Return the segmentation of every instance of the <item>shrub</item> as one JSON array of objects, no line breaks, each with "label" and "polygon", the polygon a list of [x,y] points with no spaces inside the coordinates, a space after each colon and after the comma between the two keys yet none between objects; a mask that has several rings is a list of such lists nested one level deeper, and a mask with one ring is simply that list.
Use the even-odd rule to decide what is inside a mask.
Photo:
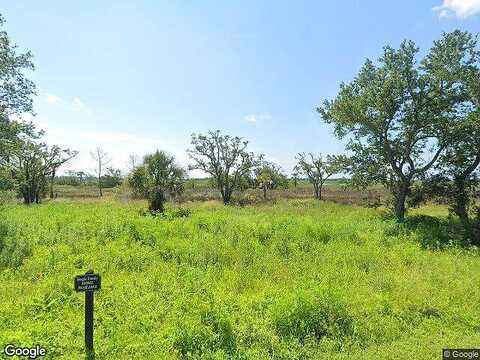
[{"label": "shrub", "polygon": [[327,291],[316,293],[308,293],[302,292],[293,293],[285,297],[273,307],[272,314],[275,329],[278,335],[282,337],[292,337],[297,339],[303,343],[308,338],[312,338],[318,340],[327,337],[339,340],[352,334],[352,319],[348,313],[344,304],[338,295],[328,289]]},{"label": "shrub", "polygon": [[237,349],[235,333],[231,324],[226,316],[214,310],[207,310],[201,314],[199,322],[183,321],[182,325],[178,327],[174,336],[173,346],[178,352],[181,359],[197,358],[207,354],[223,354],[222,359],[227,354],[231,355],[235,353]]},{"label": "shrub", "polygon": [[24,259],[32,254],[31,244],[23,237],[17,236],[12,236],[10,233],[11,230],[4,223],[0,222],[0,269],[7,268],[11,268],[15,269],[22,265]]},{"label": "shrub", "polygon": [[187,208],[178,207],[167,212],[167,216],[173,218],[185,218],[190,216],[191,214],[191,210]]}]

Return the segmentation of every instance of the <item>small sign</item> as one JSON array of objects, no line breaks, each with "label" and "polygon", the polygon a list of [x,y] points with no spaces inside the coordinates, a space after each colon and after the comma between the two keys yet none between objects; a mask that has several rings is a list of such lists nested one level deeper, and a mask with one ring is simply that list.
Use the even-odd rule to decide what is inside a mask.
[{"label": "small sign", "polygon": [[96,291],[100,289],[101,289],[101,278],[99,274],[89,273],[85,273],[87,274],[76,276],[74,280],[74,285],[75,291],[80,292],[87,292]]}]

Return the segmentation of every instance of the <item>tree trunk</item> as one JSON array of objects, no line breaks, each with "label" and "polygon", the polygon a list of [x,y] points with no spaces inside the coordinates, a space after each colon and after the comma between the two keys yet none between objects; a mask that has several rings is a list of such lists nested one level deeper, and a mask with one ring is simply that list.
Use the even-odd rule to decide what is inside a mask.
[{"label": "tree trunk", "polygon": [[32,204],[35,200],[35,197],[32,189],[30,185],[26,184],[28,185],[22,190],[22,194],[24,199],[24,204],[28,205]]},{"label": "tree trunk", "polygon": [[224,205],[229,205],[231,200],[232,191],[233,191],[230,186],[231,185],[223,185],[220,189],[222,196],[222,198]]},{"label": "tree trunk", "polygon": [[475,234],[473,225],[469,217],[468,213],[469,197],[467,191],[465,187],[465,179],[454,179],[455,189],[455,204],[453,208],[454,212],[459,218],[460,222],[462,226],[465,231],[465,239],[473,244],[479,240],[475,238]]},{"label": "tree trunk", "polygon": [[231,192],[229,191],[225,191],[223,195],[222,193],[223,199],[224,206],[225,205],[229,205],[231,200]]},{"label": "tree trunk", "polygon": [[320,200],[320,196],[319,187],[317,184],[314,184],[314,191],[315,199]]},{"label": "tree trunk", "polygon": [[406,203],[409,187],[409,183],[405,182],[400,184],[397,195],[395,193],[394,199],[395,203],[394,204],[394,213],[396,218],[398,222],[402,223],[405,221]]},{"label": "tree trunk", "polygon": [[102,187],[101,179],[102,169],[102,163],[100,159],[99,158],[98,169],[98,180],[99,192],[99,196],[101,197],[103,196]]},{"label": "tree trunk", "polygon": [[52,173],[50,181],[50,199],[53,199],[54,198],[54,194],[53,187],[55,176],[55,170],[53,170]]},{"label": "tree trunk", "polygon": [[164,205],[165,197],[163,192],[161,189],[155,188],[152,193],[150,197],[149,210],[153,212],[157,212],[162,213],[164,212]]},{"label": "tree trunk", "polygon": [[263,196],[266,201],[267,198],[267,187],[264,183],[263,188]]}]

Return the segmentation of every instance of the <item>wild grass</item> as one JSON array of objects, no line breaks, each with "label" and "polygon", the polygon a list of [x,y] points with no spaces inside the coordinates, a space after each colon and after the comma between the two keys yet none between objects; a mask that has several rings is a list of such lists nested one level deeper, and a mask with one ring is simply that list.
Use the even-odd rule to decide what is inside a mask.
[{"label": "wild grass", "polygon": [[102,290],[95,295],[95,346],[98,359],[429,359],[440,358],[442,347],[477,347],[480,342],[479,304],[480,260],[476,249],[465,250],[455,246],[425,247],[423,232],[397,225],[380,211],[311,200],[286,200],[246,207],[224,207],[216,202],[186,204],[188,211],[169,208],[166,216],[145,216],[143,202],[93,201],[75,201],[63,200],[30,207],[10,206],[2,213],[0,227],[0,346],[10,343],[25,346],[39,344],[46,348],[51,359],[83,359],[83,295],[73,292],[73,277],[91,268],[102,275]]}]

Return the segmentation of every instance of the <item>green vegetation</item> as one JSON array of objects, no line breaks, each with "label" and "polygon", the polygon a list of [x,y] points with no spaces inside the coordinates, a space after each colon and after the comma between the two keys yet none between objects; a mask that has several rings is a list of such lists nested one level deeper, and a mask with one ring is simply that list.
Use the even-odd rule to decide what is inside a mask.
[{"label": "green vegetation", "polygon": [[[4,30],[0,32],[0,348],[8,344],[46,347],[49,359],[83,359],[83,296],[73,291],[73,277],[91,268],[103,276],[103,288],[96,296],[96,352],[99,359],[430,359],[440,357],[442,347],[479,347],[480,287],[480,208],[478,202],[480,154],[480,53],[475,35],[459,31],[447,32],[420,61],[419,50],[412,41],[404,41],[398,50],[387,46],[378,62],[367,60],[353,82],[342,84],[336,97],[316,108],[325,122],[334,126],[336,137],[346,140],[346,154],[322,156],[299,154],[290,181],[279,166],[265,160],[263,155],[250,152],[245,139],[215,131],[191,135],[189,170],[198,170],[210,178],[187,181],[185,172],[168,153],[157,151],[140,162],[134,154],[129,159],[129,175],[107,165],[113,160],[100,146],[91,155],[96,167],[95,176],[74,169],[58,178],[59,167],[77,155],[76,151],[42,143],[43,132],[23,119],[33,113],[34,83],[26,77],[34,67],[31,52],[20,52]],[[327,179],[340,174],[349,175],[349,182],[364,192],[345,187],[344,181]],[[28,207],[18,205],[19,197],[28,205],[42,202],[49,191],[52,201]],[[444,206],[429,204],[420,209],[413,207],[434,199],[443,202]],[[304,200],[313,196],[317,199],[333,200],[339,203]],[[344,205],[365,205],[372,209]],[[5,22],[0,14],[0,30]],[[164,204],[174,198],[175,204]]]},{"label": "green vegetation", "polygon": [[133,190],[134,194],[143,195],[149,200],[149,210],[153,213],[162,213],[164,210],[164,204],[169,196],[176,196],[183,192],[183,185],[186,174],[184,169],[175,163],[175,158],[162,151],[157,150],[156,152],[145,156],[143,163],[133,170],[128,179],[128,184]]},{"label": "green vegetation", "polygon": [[[0,228],[0,324],[0,343],[43,344],[54,359],[83,359],[83,295],[73,292],[73,277],[91,267],[103,276],[103,288],[96,296],[96,352],[99,359],[428,359],[440,357],[442,347],[450,345],[473,347],[480,343],[480,331],[477,320],[480,314],[479,296],[480,262],[477,250],[464,250],[453,245],[436,243],[435,223],[424,223],[425,215],[415,217],[420,225],[407,227],[387,218],[381,210],[357,208],[312,200],[292,200],[251,207],[223,207],[220,202],[193,203],[187,208],[167,208],[164,215],[153,217],[138,209],[147,207],[146,202],[80,201],[59,200],[33,207],[9,206],[4,211]],[[430,206],[427,211],[440,211]]]},{"label": "green vegetation", "polygon": [[450,195],[453,213],[459,216],[465,229],[465,241],[480,246],[480,218],[470,219],[469,204],[476,182],[476,173],[480,164],[480,144],[478,140],[480,133],[480,53],[476,36],[457,30],[450,33],[444,33],[423,58],[419,59],[419,49],[413,41],[403,41],[398,50],[386,45],[381,56],[376,63],[368,59],[352,82],[340,86],[339,92],[334,100],[325,102],[317,109],[324,121],[334,126],[336,136],[347,141],[346,149],[351,153],[349,171],[352,175],[352,181],[359,186],[382,183],[392,194],[394,214],[399,222],[404,222],[408,203],[412,198],[414,185],[427,177],[432,182],[440,171],[452,183]]},{"label": "green vegetation", "polygon": [[295,167],[295,172],[306,176],[308,180],[312,185],[314,189],[315,198],[321,201],[323,187],[329,178],[345,169],[345,163],[346,161],[344,156],[327,155],[324,160],[322,154],[315,156],[310,152],[307,157],[306,153],[302,153],[297,156],[298,163]]},{"label": "green vegetation", "polygon": [[218,130],[216,131],[209,131],[206,135],[200,134],[192,134],[191,142],[192,148],[186,151],[194,164],[188,167],[191,170],[201,170],[211,178],[215,186],[221,194],[225,206],[230,203],[233,192],[248,186],[243,183],[248,183],[248,179],[251,174],[260,165],[264,155],[257,155],[247,150],[248,142],[240,137],[227,135]]},{"label": "green vegetation", "polygon": [[254,172],[255,177],[253,181],[255,188],[262,188],[264,200],[267,198],[267,190],[280,189],[288,189],[289,185],[287,176],[283,172],[280,166],[270,162],[266,161],[262,161],[262,165],[255,169]]}]

